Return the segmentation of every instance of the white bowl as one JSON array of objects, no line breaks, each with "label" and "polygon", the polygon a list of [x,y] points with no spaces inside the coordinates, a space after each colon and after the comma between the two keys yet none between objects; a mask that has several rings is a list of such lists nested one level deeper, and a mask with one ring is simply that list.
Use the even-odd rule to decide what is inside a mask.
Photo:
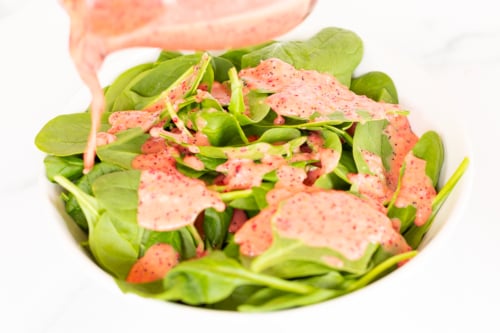
[{"label": "white bowl", "polygon": [[[471,187],[472,177],[471,163],[468,170],[445,203],[419,248],[420,253],[408,263],[391,274],[360,290],[345,296],[325,302],[296,309],[266,314],[255,315],[207,310],[148,299],[143,299],[134,295],[125,296],[153,311],[168,312],[170,317],[190,319],[195,314],[200,322],[208,323],[221,319],[222,312],[226,323],[234,322],[241,326],[245,321],[256,320],[264,327],[279,326],[283,320],[289,321],[327,316],[333,313],[340,313],[344,316],[356,317],[351,310],[356,309],[362,303],[376,304],[376,298],[397,293],[405,288],[404,284],[416,273],[421,274],[427,264],[432,261],[432,257],[446,243],[446,239],[452,235],[453,228],[458,222],[467,203]],[[410,118],[413,130],[419,135],[428,130],[435,130],[441,135],[445,146],[445,162],[442,169],[440,187],[451,176],[465,156],[473,160],[469,139],[459,119],[455,119],[450,124],[449,102],[453,100],[451,93],[443,89],[434,78],[430,78],[414,64],[403,58],[394,50],[386,50],[364,39],[365,55],[356,73],[363,73],[373,70],[381,70],[390,75],[396,84],[400,99],[400,104],[411,111]],[[114,280],[93,262],[89,254],[79,244],[86,237],[65,212],[57,187],[43,179],[43,190],[47,198],[52,220],[56,220],[59,232],[57,236],[64,246],[81,265],[83,273],[88,274],[96,282],[118,295],[122,295]],[[117,53],[108,58],[100,74],[103,83],[108,83],[122,71],[136,64],[152,59],[157,51],[137,49]],[[84,88],[61,113],[80,112],[89,104],[90,96]],[[290,311],[300,315],[290,316]]]}]

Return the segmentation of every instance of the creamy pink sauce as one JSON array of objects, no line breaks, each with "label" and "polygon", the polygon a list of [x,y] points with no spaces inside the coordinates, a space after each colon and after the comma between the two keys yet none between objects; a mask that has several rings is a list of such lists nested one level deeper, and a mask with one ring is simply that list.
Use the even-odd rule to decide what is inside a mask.
[{"label": "creamy pink sauce", "polygon": [[126,279],[127,282],[132,283],[146,283],[155,281],[163,278],[179,261],[179,255],[171,245],[163,243],[158,243],[151,246],[140,259],[138,259],[131,269]]},{"label": "creamy pink sauce", "polygon": [[[385,215],[375,209],[365,201],[347,192],[331,190],[319,190],[311,192],[300,192],[295,194],[275,205],[269,206],[263,216],[258,215],[248,221],[235,235],[235,240],[240,246],[241,253],[250,256],[255,256],[265,251],[272,243],[271,223],[273,223],[277,231],[282,237],[302,240],[305,244],[316,247],[328,247],[338,252],[350,260],[355,260],[362,257],[369,243],[379,243],[387,251],[394,254],[401,253],[411,250],[405,240],[393,227],[392,221]],[[326,258],[327,263],[340,264],[335,260],[331,261]],[[258,239],[258,245],[252,244]]]},{"label": "creamy pink sauce", "polygon": [[97,73],[107,55],[117,50],[134,47],[154,47],[166,49],[191,50],[224,49],[255,44],[266,41],[287,32],[298,24],[308,15],[314,0],[255,0],[251,2],[227,0],[207,0],[203,1],[193,0],[171,1],[153,0],[60,0],[71,18],[70,45],[71,55],[82,79],[89,88],[92,95],[92,125],[84,160],[85,173],[89,171],[94,163],[96,138],[105,104],[103,92]]},{"label": "creamy pink sauce", "polygon": [[111,128],[106,132],[113,134],[132,128],[136,128],[137,127],[142,128],[145,133],[158,121],[158,118],[161,112],[136,111],[122,111],[118,112],[115,112],[110,115],[108,119],[109,123],[111,124]]},{"label": "creamy pink sauce", "polygon": [[226,191],[246,189],[261,185],[262,179],[265,174],[273,170],[275,168],[272,164],[257,163],[249,159],[244,159],[232,158],[217,167],[216,171],[223,173],[227,176],[224,177],[223,183],[226,187]]},{"label": "creamy pink sauce", "polygon": [[358,193],[369,199],[374,205],[378,209],[384,212],[386,211],[384,204],[390,201],[393,194],[393,191],[388,187],[386,173],[380,156],[377,155],[368,151],[363,150],[361,153],[364,161],[366,162],[371,173],[364,174],[362,173],[348,175],[348,179],[351,181]]},{"label": "creamy pink sauce", "polygon": [[418,227],[424,224],[432,214],[432,203],[436,195],[436,191],[431,180],[427,175],[425,171],[426,165],[426,161],[416,157],[410,152],[405,159],[405,168],[401,182],[401,186],[397,198],[395,202],[395,206],[400,207],[404,207],[411,205],[417,209],[415,223]]},{"label": "creamy pink sauce", "polygon": [[147,229],[162,231],[169,231],[178,229],[185,226],[194,224],[197,216],[207,208],[212,207],[218,211],[223,211],[225,206],[218,194],[208,189],[203,181],[185,176],[176,171],[176,169],[171,169],[171,173],[159,170],[142,170],[138,192],[139,201],[137,217],[139,225]]},{"label": "creamy pink sauce", "polygon": [[398,115],[389,115],[389,123],[384,130],[384,134],[388,136],[393,152],[390,164],[390,169],[386,176],[389,188],[394,191],[398,185],[399,172],[407,155],[418,141],[418,136],[413,133],[408,119],[406,116]]},{"label": "creamy pink sauce", "polygon": [[296,69],[291,65],[279,59],[266,59],[254,68],[242,69],[239,74],[248,89],[258,89],[267,90],[274,93],[267,98],[266,102],[277,114],[279,119],[285,116],[293,116],[308,119],[315,115],[317,120],[329,120],[328,116],[339,111],[347,120],[356,121],[363,121],[365,117],[357,113],[363,111],[368,112],[372,119],[386,119],[388,111],[400,110],[398,106],[386,103],[380,103],[372,100],[365,96],[356,95],[331,75],[315,71]]}]

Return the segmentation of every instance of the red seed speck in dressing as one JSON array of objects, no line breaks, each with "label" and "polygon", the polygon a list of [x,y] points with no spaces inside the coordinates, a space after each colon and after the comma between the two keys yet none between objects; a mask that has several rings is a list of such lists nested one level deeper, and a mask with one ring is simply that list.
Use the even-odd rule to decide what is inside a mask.
[{"label": "red seed speck in dressing", "polygon": [[160,112],[135,111],[124,111],[114,112],[109,116],[108,120],[112,127],[106,132],[113,134],[129,129],[139,127],[146,133],[158,120]]},{"label": "red seed speck in dressing", "polygon": [[406,156],[418,141],[418,136],[413,133],[408,118],[402,115],[389,115],[389,123],[384,129],[384,133],[389,139],[393,152],[390,163],[390,169],[386,175],[389,188],[394,191],[398,185],[399,172]]}]

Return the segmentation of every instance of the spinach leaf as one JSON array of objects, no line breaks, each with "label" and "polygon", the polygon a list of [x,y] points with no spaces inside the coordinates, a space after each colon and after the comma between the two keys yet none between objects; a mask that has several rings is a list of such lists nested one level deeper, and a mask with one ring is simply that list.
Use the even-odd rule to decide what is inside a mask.
[{"label": "spinach leaf", "polygon": [[54,181],[67,191],[74,195],[84,214],[88,224],[89,231],[92,231],[100,216],[101,208],[97,200],[92,196],[86,193],[65,177],[58,175],[54,176]]},{"label": "spinach leaf", "polygon": [[121,279],[125,279],[129,272],[132,266],[136,261],[139,255],[140,233],[140,229],[136,224],[132,224],[125,222],[108,212],[104,212],[99,218],[96,224],[89,234],[89,243],[92,254],[100,266],[116,277]]},{"label": "spinach leaf", "polygon": [[131,81],[141,73],[152,68],[154,64],[150,63],[145,63],[133,67],[127,70],[118,76],[108,88],[105,94],[106,105],[105,110],[107,112],[112,112],[114,109],[114,105],[115,101],[118,97],[127,87]]},{"label": "spinach leaf", "polygon": [[353,139],[353,146],[352,150],[354,159],[359,173],[368,174],[373,174],[369,167],[362,154],[363,150],[369,152],[381,157],[383,165],[386,170],[390,169],[390,161],[392,154],[392,147],[387,136],[382,132],[388,123],[384,118],[383,120],[371,121],[364,123],[359,123],[356,127]]},{"label": "spinach leaf", "polygon": [[241,70],[242,66],[242,57],[247,54],[265,47],[275,42],[272,41],[249,47],[242,48],[229,50],[218,57],[223,58],[229,61],[235,66],[238,71]]},{"label": "spinach leaf", "polygon": [[349,86],[353,72],[360,62],[363,54],[363,47],[361,39],[351,31],[338,28],[329,27],[322,30],[308,40],[304,41],[290,41],[273,43],[265,47],[249,53],[242,56],[241,64],[242,68],[257,66],[261,60],[272,58],[278,58],[290,64],[299,69],[315,70],[321,72],[328,73],[334,76],[344,85]]},{"label": "spinach leaf", "polygon": [[430,178],[432,182],[434,187],[436,187],[439,179],[439,177],[444,159],[444,147],[441,139],[439,135],[434,131],[428,131],[423,134],[415,145],[412,149],[413,154],[417,157],[426,161],[426,175]]},{"label": "spinach leaf", "polygon": [[173,58],[163,61],[152,69],[129,89],[143,97],[151,97],[159,94],[174,84],[183,73],[193,66],[200,62],[201,58],[201,53],[186,55]]},{"label": "spinach leaf", "polygon": [[131,165],[134,158],[141,153],[141,147],[149,137],[149,135],[144,133],[141,128],[132,128],[116,134],[117,140],[109,144],[97,147],[97,155],[101,161],[109,163],[125,169],[131,169]]},{"label": "spinach leaf", "polygon": [[137,225],[137,210],[139,201],[137,192],[139,187],[141,171],[137,170],[128,170],[126,171],[114,172],[103,175],[95,180],[92,186],[93,192],[101,207],[127,225]]},{"label": "spinach leaf", "polygon": [[396,88],[392,79],[385,73],[377,71],[373,71],[360,76],[353,79],[351,83],[350,90],[359,95],[364,95],[376,101],[381,101],[396,104],[398,103],[398,96]]},{"label": "spinach leaf", "polygon": [[245,303],[237,307],[238,311],[245,312],[265,312],[281,310],[303,306],[321,302],[340,296],[346,292],[342,291],[319,289],[305,295],[286,292],[269,288],[267,288],[256,291],[253,295],[247,299]]},{"label": "spinach leaf", "polygon": [[214,75],[214,80],[221,83],[226,81],[230,79],[228,73],[231,68],[235,66],[234,65],[233,63],[227,59],[223,57],[213,57],[212,60],[211,64],[213,69]]},{"label": "spinach leaf", "polygon": [[213,249],[221,249],[225,243],[228,232],[228,228],[232,218],[233,212],[232,208],[227,209],[223,212],[218,212],[212,208],[207,208],[204,213],[203,229],[205,234],[205,240],[208,245]]},{"label": "spinach leaf", "polygon": [[[39,150],[50,155],[61,156],[67,156],[81,154],[84,152],[90,131],[91,125],[90,113],[84,112],[70,114],[60,115],[54,118],[44,125],[35,138],[35,144]],[[105,113],[101,119],[101,130],[105,131],[109,128],[108,119],[109,114]]]},{"label": "spinach leaf", "polygon": [[275,289],[298,294],[307,294],[318,290],[314,287],[299,283],[252,272],[246,269],[237,261],[228,257],[222,251],[215,251],[197,260],[183,261],[173,268],[165,277],[161,283],[134,285],[119,281],[120,288],[125,291],[132,291],[144,296],[165,300],[178,301],[193,305],[208,304],[222,301],[231,295],[236,288],[246,285],[256,285],[265,286]]},{"label": "spinach leaf", "polygon": [[239,123],[232,114],[225,112],[217,111],[213,109],[208,110],[201,110],[195,113],[196,123],[202,123],[201,132],[206,135],[211,145],[219,147],[219,146],[236,145],[248,143],[248,140]]},{"label": "spinach leaf", "polygon": [[172,245],[178,253],[182,253],[182,241],[181,236],[179,231],[167,231],[161,232],[150,230],[144,229],[142,233],[142,238],[141,242],[140,255],[138,256],[143,256],[145,252],[152,246],[159,243],[164,243]]},{"label": "spinach leaf", "polygon": [[139,251],[140,230],[137,224],[131,224],[113,216],[101,208],[100,201],[84,192],[64,177],[60,176],[56,176],[55,181],[74,195],[83,211],[88,222],[89,232],[89,244],[91,253],[101,267],[113,275],[119,278],[124,279],[127,275],[131,267],[138,257]]},{"label": "spinach leaf", "polygon": [[[303,277],[305,272],[302,266],[306,263],[308,268],[314,268],[312,274],[323,274],[331,270],[339,270],[356,274],[362,274],[366,272],[369,263],[378,246],[371,243],[367,246],[365,253],[360,259],[353,261],[349,260],[336,251],[332,249],[324,247],[315,247],[309,246],[300,240],[281,237],[276,230],[273,234],[273,241],[271,247],[251,261],[250,268],[252,271],[265,273],[268,269],[272,269],[273,274],[278,276],[297,277]],[[342,267],[333,267],[326,262],[324,257],[330,257],[338,259],[343,262]],[[301,264],[292,266],[288,264],[290,260]]]},{"label": "spinach leaf", "polygon": [[44,164],[46,172],[46,176],[50,181],[54,182],[54,176],[60,175],[72,181],[79,179],[83,174],[83,161],[81,157],[77,156],[64,156],[64,157],[48,155],[44,159]]},{"label": "spinach leaf", "polygon": [[[93,182],[98,178],[103,175],[109,173],[124,170],[117,166],[103,162],[94,165],[90,172],[84,175],[78,180],[76,182],[76,186],[83,192],[92,196],[93,195],[92,186]],[[72,218],[83,230],[87,230],[88,228],[87,220],[78,201],[76,196],[70,193],[65,196],[65,210]]]},{"label": "spinach leaf", "polygon": [[169,50],[162,50],[157,58],[156,63],[158,63],[175,58],[179,57],[183,55],[181,52]]}]

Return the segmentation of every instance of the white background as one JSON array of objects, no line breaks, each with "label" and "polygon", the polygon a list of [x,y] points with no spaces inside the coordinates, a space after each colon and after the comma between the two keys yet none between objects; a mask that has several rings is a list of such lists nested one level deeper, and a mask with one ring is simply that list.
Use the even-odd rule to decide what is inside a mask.
[{"label": "white background", "polygon": [[[47,214],[40,183],[42,154],[33,145],[34,136],[46,121],[60,112],[61,106],[82,87],[67,53],[68,23],[66,15],[55,0],[8,1],[0,0],[0,189],[1,226],[0,233],[0,332],[130,332],[171,331],[173,325],[188,332],[278,330],[291,332],[308,330],[355,332],[365,330],[375,332],[500,332],[500,219],[498,195],[499,181],[500,110],[497,102],[500,88],[500,27],[496,0],[459,1],[441,0],[319,1],[317,9],[308,20],[355,30],[370,45],[410,67],[409,72],[422,71],[432,89],[445,90],[452,99],[448,110],[450,126],[458,119],[467,124],[463,134],[471,141],[473,185],[462,217],[442,246],[427,254],[425,264],[414,277],[402,274],[392,288],[371,290],[343,306],[332,306],[331,311],[322,308],[257,316],[244,316],[186,311],[142,300],[110,290],[90,277],[60,239],[61,234]],[[305,28],[300,33],[314,33]]]}]

